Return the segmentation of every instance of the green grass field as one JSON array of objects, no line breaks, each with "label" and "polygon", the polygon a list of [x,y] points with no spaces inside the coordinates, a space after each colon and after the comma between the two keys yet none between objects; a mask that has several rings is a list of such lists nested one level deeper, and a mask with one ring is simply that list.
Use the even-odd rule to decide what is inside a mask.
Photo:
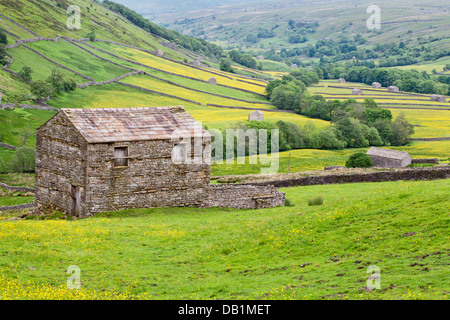
[{"label": "green grass field", "polygon": [[[282,189],[296,206],[257,210],[201,209],[181,208],[138,209],[101,214],[91,219],[68,221],[61,218],[47,221],[25,220],[0,222],[0,238],[2,245],[0,293],[2,299],[393,299],[447,299],[449,288],[449,239],[447,230],[449,205],[448,180],[435,181],[388,182],[300,187]],[[380,268],[381,290],[364,291],[368,277],[367,268],[374,265]],[[81,290],[69,290],[66,286],[69,275],[66,271],[73,264],[81,269]],[[319,195],[324,195],[324,204],[320,206],[307,206],[307,200]],[[13,215],[7,212],[1,216],[7,218]]]},{"label": "green grass field", "polygon": [[16,109],[12,110],[0,110],[0,135],[3,140],[0,141],[14,146],[19,146],[26,131],[28,130],[31,134],[27,141],[26,145],[33,147],[35,146],[36,139],[35,134],[35,130],[53,116],[56,112],[44,110],[24,109]]},{"label": "green grass field", "polygon": [[[32,68],[33,72],[31,74],[33,81],[42,80],[46,80],[50,75],[52,70],[56,68],[62,69],[33,52],[21,46],[16,48],[10,49],[9,53],[14,57],[14,61],[10,68],[13,71],[19,73],[24,66],[28,66]],[[87,80],[76,74],[67,70],[61,70],[67,76],[65,77],[74,79],[78,84],[86,82]]]}]

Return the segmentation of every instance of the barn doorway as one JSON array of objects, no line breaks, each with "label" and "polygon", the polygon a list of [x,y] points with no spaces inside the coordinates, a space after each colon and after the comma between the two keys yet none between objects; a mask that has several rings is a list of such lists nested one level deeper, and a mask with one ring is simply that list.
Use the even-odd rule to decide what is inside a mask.
[{"label": "barn doorway", "polygon": [[81,187],[72,185],[71,188],[71,196],[72,200],[71,213],[72,216],[79,216],[80,210],[80,188]]}]

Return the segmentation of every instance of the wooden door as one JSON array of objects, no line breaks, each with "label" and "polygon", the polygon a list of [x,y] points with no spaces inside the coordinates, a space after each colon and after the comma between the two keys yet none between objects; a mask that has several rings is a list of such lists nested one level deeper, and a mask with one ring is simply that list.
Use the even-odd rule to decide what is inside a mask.
[{"label": "wooden door", "polygon": [[74,216],[79,216],[80,210],[80,188],[81,187],[72,185],[71,188],[71,196],[72,200],[71,215]]}]

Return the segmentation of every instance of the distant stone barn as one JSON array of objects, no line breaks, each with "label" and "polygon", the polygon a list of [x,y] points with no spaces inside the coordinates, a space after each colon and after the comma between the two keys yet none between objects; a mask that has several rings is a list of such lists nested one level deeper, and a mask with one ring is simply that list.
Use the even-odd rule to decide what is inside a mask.
[{"label": "distant stone barn", "polygon": [[372,160],[374,167],[389,168],[393,168],[404,167],[412,163],[412,159],[408,152],[405,152],[380,148],[373,147],[368,150],[367,154],[369,155]]},{"label": "distant stone barn", "polygon": [[[195,150],[200,150],[201,154],[211,155],[207,151],[211,146],[211,136],[186,111],[181,105],[173,107],[90,109],[63,109],[36,131],[36,191],[35,204],[37,208],[53,207],[77,217],[87,217],[101,212],[134,208],[165,207],[208,207],[212,206],[256,209],[284,205],[284,194],[273,187],[243,187],[237,192],[224,192],[222,186],[210,186],[210,163],[206,161],[186,162],[186,159],[195,159]],[[173,136],[175,131],[183,133],[191,138],[188,143],[174,143]]]}]

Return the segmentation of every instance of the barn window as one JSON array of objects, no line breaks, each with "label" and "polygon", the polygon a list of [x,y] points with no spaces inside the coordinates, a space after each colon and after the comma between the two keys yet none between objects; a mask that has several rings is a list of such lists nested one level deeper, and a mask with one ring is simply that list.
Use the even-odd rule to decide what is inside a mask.
[{"label": "barn window", "polygon": [[118,147],[114,148],[114,167],[127,167],[128,165],[128,147]]},{"label": "barn window", "polygon": [[180,143],[176,145],[175,144],[172,153],[172,159],[174,163],[181,163],[186,162],[187,158],[187,144],[185,143]]}]

